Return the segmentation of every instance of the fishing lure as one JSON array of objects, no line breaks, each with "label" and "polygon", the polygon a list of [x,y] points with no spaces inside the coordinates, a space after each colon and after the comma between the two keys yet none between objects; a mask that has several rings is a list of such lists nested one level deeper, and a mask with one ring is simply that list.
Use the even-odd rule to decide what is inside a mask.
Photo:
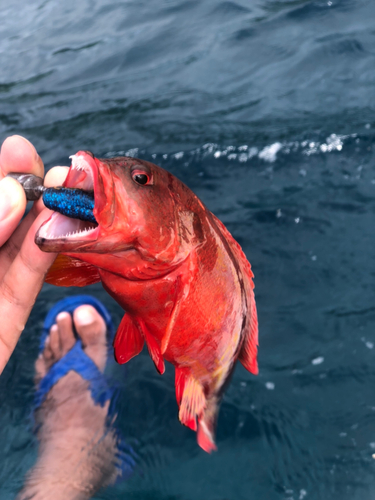
[{"label": "fishing lure", "polygon": [[93,191],[86,191],[76,188],[66,188],[62,187],[46,188],[43,184],[43,178],[30,174],[24,174],[12,173],[7,175],[17,180],[22,186],[25,192],[27,200],[34,201],[42,197],[46,207],[54,211],[58,212],[71,218],[96,223],[96,220],[93,214],[94,204],[94,195]]}]

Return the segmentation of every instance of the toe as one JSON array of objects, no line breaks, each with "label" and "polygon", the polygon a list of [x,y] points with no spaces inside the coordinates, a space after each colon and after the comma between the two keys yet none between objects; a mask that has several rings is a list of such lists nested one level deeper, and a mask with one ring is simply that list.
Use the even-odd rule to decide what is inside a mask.
[{"label": "toe", "polygon": [[50,344],[50,348],[55,359],[56,360],[60,359],[61,355],[61,352],[60,339],[58,327],[57,325],[53,325],[50,330],[50,336],[49,334]]},{"label": "toe", "polygon": [[104,371],[107,358],[106,327],[105,321],[95,308],[89,305],[83,305],[74,310],[73,317],[67,312],[62,312],[57,315],[56,322],[51,328],[48,336],[45,341],[44,348],[37,360],[35,364],[35,369],[36,373],[35,378],[36,382],[40,381],[47,373],[53,364],[55,363],[68,353],[73,347],[76,341],[73,328],[73,321],[77,333],[81,340],[86,354],[91,358],[101,371]]},{"label": "toe", "polygon": [[73,314],[73,320],[78,334],[82,341],[86,354],[92,358],[99,368],[99,369],[104,370],[107,355],[106,342],[106,325],[102,317],[92,305],[82,305],[75,310]]},{"label": "toe", "polygon": [[[53,357],[53,353],[50,344],[50,337],[47,337],[45,342],[44,349],[42,356],[43,356],[45,362],[47,363],[51,362]],[[53,327],[56,327],[56,325],[53,325]]]},{"label": "toe", "polygon": [[75,343],[75,339],[73,329],[72,319],[71,315],[67,312],[61,312],[56,318],[57,325],[60,339],[61,352],[61,356],[63,356],[73,347]]},{"label": "toe", "polygon": [[[52,364],[54,363],[54,354],[51,347],[51,339],[50,335],[46,339],[44,344],[44,348],[38,357],[35,363],[35,382],[38,383],[43,378],[44,378]],[[53,325],[50,331],[50,334],[52,331],[57,329],[57,325]]]},{"label": "toe", "polygon": [[35,383],[39,383],[40,380],[46,376],[47,370],[46,363],[43,354],[41,353],[38,357],[35,363]]},{"label": "toe", "polygon": [[78,333],[82,340],[84,346],[87,347],[93,345],[101,345],[106,344],[106,326],[102,317],[92,305],[82,305],[75,310],[73,314],[74,322]]}]

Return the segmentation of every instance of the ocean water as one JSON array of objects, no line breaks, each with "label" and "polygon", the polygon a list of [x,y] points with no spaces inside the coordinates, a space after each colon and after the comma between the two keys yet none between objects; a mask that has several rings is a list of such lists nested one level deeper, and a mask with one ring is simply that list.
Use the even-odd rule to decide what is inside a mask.
[{"label": "ocean water", "polygon": [[[375,3],[371,0],[200,0],[103,1],[14,0],[0,5],[0,141],[12,134],[22,134],[34,143],[48,167],[68,164],[68,157],[81,149],[90,149],[97,156],[121,153],[151,160],[181,178],[227,226],[243,248],[254,269],[260,330],[259,375],[255,378],[238,365],[222,404],[217,431],[218,452],[208,456],[196,446],[195,434],[179,424],[174,393],[174,371],[170,365],[160,378],[145,350],[124,368],[111,363],[108,369],[119,385],[118,426],[138,454],[136,473],[129,479],[96,494],[95,499],[164,500],[372,500],[375,495],[375,270],[374,228],[375,224]],[[36,456],[38,448],[30,426],[33,392],[33,366],[38,350],[38,341],[44,316],[54,301],[79,290],[44,286],[18,347],[0,380],[0,500],[13,499]],[[123,312],[98,284],[87,290],[107,304],[117,325]]]}]

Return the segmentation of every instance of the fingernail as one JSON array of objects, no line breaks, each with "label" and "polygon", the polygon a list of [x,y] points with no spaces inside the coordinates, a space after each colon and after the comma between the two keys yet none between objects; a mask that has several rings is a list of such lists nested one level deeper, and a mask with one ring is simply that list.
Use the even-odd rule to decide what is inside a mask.
[{"label": "fingernail", "polygon": [[0,159],[3,170],[7,172],[12,171],[23,171],[23,164],[26,158],[27,166],[27,171],[31,168],[35,169],[39,164],[41,171],[43,168],[43,163],[32,143],[22,136],[14,135],[5,139],[1,147],[0,154]]},{"label": "fingernail", "polygon": [[38,163],[42,161],[38,153],[37,152],[35,147],[29,140],[22,136],[16,135],[15,135],[10,138],[14,139],[13,138],[17,140],[17,141],[21,140],[28,145],[28,146],[32,151],[34,156],[34,160]]},{"label": "fingernail", "polygon": [[0,181],[0,220],[5,220],[11,213],[14,209],[17,203],[17,197],[14,192],[14,183],[18,181],[9,178],[5,178]]}]

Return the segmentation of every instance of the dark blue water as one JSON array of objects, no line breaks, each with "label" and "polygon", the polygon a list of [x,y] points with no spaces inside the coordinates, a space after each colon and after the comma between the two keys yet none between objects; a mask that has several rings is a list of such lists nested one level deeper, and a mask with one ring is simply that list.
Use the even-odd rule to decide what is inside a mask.
[{"label": "dark blue water", "polygon": [[[218,453],[208,456],[196,446],[195,434],[178,424],[172,367],[160,378],[145,351],[125,368],[112,365],[108,369],[121,385],[118,422],[124,434],[137,450],[140,474],[97,495],[96,499],[163,500],[372,500],[375,495],[375,326],[375,250],[374,246],[375,208],[375,3],[371,0],[258,0],[250,1],[178,0],[97,1],[17,0],[0,5],[0,138],[20,133],[35,143],[47,166],[68,164],[67,157],[80,149],[91,149],[97,156],[121,152],[149,159],[173,172],[191,187],[239,240],[254,269],[260,327],[259,376],[254,378],[239,365],[223,400],[218,427]],[[32,404],[34,363],[42,319],[53,302],[74,290],[44,287],[20,342],[0,382],[0,500],[10,500],[22,484],[24,474],[35,461],[37,448],[28,420]],[[105,302],[118,324],[123,313],[97,284],[90,291]]]}]

